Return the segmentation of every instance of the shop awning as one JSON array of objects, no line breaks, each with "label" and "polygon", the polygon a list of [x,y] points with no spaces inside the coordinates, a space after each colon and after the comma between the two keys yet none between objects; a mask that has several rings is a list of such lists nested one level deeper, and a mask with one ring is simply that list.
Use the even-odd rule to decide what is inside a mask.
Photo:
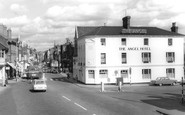
[{"label": "shop awning", "polygon": [[13,63],[7,62],[8,66],[9,65],[14,69],[16,69],[16,67]]}]

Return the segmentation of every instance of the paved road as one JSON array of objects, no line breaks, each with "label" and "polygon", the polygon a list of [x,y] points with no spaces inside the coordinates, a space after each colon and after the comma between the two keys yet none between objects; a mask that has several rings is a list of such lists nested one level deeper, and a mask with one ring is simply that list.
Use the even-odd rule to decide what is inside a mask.
[{"label": "paved road", "polygon": [[30,92],[31,85],[26,81],[21,81],[15,84],[11,84],[11,87],[10,87],[0,95],[0,115],[124,115],[158,115],[155,107],[148,106],[147,104],[139,103],[132,103],[128,101],[123,101],[119,99],[101,92],[92,90],[89,88],[79,87],[78,85],[67,82],[65,78],[60,75],[54,74],[46,74],[48,88],[47,92]]}]

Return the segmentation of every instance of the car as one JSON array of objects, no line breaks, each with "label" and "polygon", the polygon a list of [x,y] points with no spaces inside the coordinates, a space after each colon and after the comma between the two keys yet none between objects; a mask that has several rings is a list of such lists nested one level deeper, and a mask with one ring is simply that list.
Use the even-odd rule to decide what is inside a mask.
[{"label": "car", "polygon": [[160,85],[158,86],[167,85],[175,85],[177,82],[177,80],[171,79],[168,77],[157,77],[156,80],[151,80],[150,85]]},{"label": "car", "polygon": [[42,79],[35,79],[32,84],[33,84],[32,88],[33,86],[33,91],[46,91],[47,89],[46,81]]}]

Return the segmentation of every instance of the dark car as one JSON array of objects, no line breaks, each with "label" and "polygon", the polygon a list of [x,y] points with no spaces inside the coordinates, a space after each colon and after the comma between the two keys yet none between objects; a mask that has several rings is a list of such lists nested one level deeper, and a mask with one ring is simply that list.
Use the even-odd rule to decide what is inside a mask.
[{"label": "dark car", "polygon": [[160,85],[158,86],[167,85],[175,85],[177,82],[177,80],[170,79],[169,77],[157,77],[156,80],[152,80],[150,83],[150,85]]},{"label": "dark car", "polygon": [[27,78],[32,80],[37,79],[38,79],[42,78],[42,74],[44,74],[40,71],[29,71],[27,74]]}]

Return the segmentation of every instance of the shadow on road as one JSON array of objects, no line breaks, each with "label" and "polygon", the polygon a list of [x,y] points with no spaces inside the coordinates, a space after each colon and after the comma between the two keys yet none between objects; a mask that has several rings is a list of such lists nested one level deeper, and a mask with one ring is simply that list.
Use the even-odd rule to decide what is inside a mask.
[{"label": "shadow on road", "polygon": [[147,96],[150,98],[154,98],[152,99],[141,100],[142,102],[155,106],[165,109],[170,110],[178,110],[184,112],[185,112],[185,100],[183,105],[182,103],[181,105],[181,95],[179,94],[165,93],[166,94],[169,96]]},{"label": "shadow on road", "polygon": [[37,91],[32,89],[28,90],[32,93],[38,93],[47,92],[45,91]]}]

